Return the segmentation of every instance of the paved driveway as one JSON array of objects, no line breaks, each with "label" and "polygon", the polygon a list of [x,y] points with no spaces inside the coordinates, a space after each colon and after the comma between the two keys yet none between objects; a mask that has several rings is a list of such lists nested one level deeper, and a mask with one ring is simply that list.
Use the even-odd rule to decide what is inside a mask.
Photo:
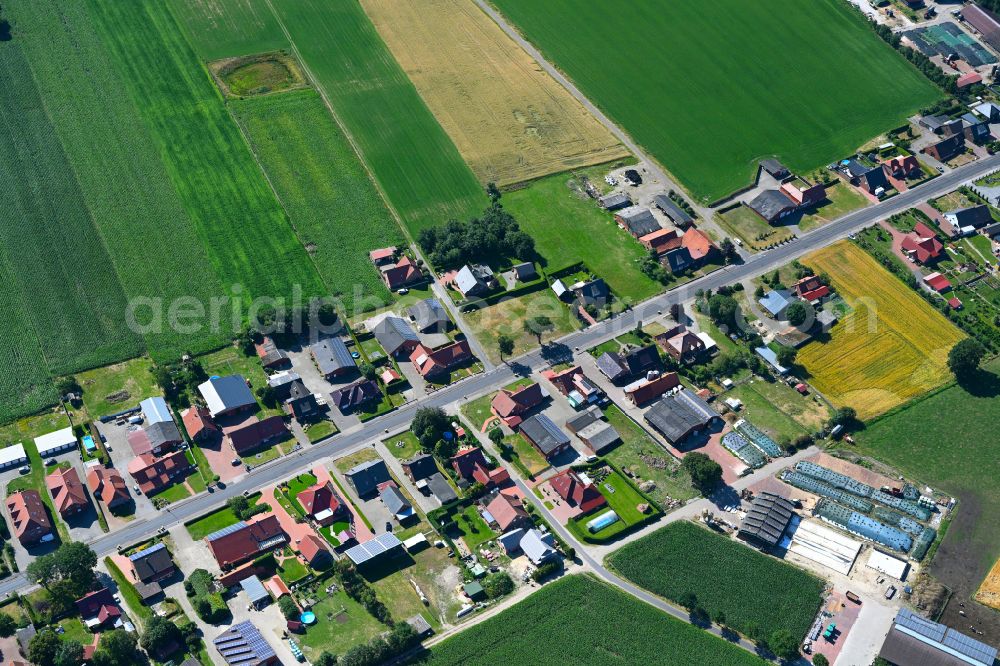
[{"label": "paved driveway", "polygon": [[127,441],[128,425],[119,426],[113,423],[98,423],[97,427],[104,440],[112,461],[112,466],[117,469],[125,480],[135,504],[135,518],[142,518],[151,517],[157,513],[150,499],[143,494],[136,491],[134,480],[127,470],[128,464],[136,457]]}]

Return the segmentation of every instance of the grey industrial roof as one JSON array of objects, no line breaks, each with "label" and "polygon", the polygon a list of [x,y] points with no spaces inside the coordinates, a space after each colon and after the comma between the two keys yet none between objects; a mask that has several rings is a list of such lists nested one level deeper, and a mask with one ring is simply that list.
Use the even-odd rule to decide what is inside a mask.
[{"label": "grey industrial roof", "polygon": [[617,212],[618,216],[634,236],[643,236],[658,230],[662,228],[648,208],[638,206],[634,206]]},{"label": "grey industrial roof", "polygon": [[658,194],[653,198],[654,203],[670,220],[676,224],[690,224],[694,219],[683,209],[679,206],[666,194]]},{"label": "grey industrial roof", "polygon": [[172,417],[168,406],[163,397],[157,396],[145,399],[140,402],[140,408],[148,424],[163,422],[172,422]]},{"label": "grey industrial roof", "polygon": [[695,429],[707,426],[718,414],[702,400],[685,388],[678,395],[665,397],[652,406],[644,415],[645,419],[666,437],[669,442],[674,443],[684,439]]},{"label": "grey industrial roof", "polygon": [[183,441],[180,433],[175,423],[172,421],[162,421],[156,422],[146,427],[145,431],[153,448],[155,448],[167,442],[179,442]]},{"label": "grey industrial roof", "polygon": [[630,206],[632,205],[632,201],[628,195],[624,193],[615,193],[604,196],[598,199],[599,205],[607,210],[611,211]]},{"label": "grey industrial roof", "polygon": [[578,432],[590,425],[602,419],[602,413],[599,407],[592,406],[584,411],[577,414],[566,421],[566,427],[573,432]]},{"label": "grey industrial roof", "polygon": [[674,396],[675,401],[684,405],[702,418],[707,421],[719,417],[719,414],[713,410],[707,402],[689,389],[685,388]]},{"label": "grey industrial roof", "polygon": [[992,666],[997,657],[998,649],[967,636],[951,628],[918,615],[906,608],[901,608],[897,615],[880,653],[882,657],[894,663],[918,666],[958,665]]},{"label": "grey industrial roof", "polygon": [[270,595],[264,587],[258,577],[254,575],[240,580],[240,586],[246,593],[251,603],[255,604],[259,601],[270,599]]},{"label": "grey industrial roof", "polygon": [[521,539],[519,544],[521,549],[531,562],[538,564],[552,557],[557,553],[553,546],[554,540],[553,536],[549,533],[543,534],[537,529],[529,529]]},{"label": "grey industrial roof", "polygon": [[436,472],[427,477],[427,485],[431,492],[442,504],[446,504],[457,499],[457,495],[455,491],[440,472]]},{"label": "grey industrial roof", "polygon": [[412,505],[406,500],[397,488],[393,487],[387,487],[381,492],[380,496],[387,509],[394,515],[397,515],[404,512],[408,509],[412,509]]},{"label": "grey industrial roof", "polygon": [[792,503],[784,497],[768,492],[760,492],[755,498],[751,508],[740,525],[738,536],[765,546],[772,547],[778,544],[794,513],[794,509]]},{"label": "grey industrial roof", "polygon": [[408,309],[408,313],[415,322],[419,330],[424,331],[432,327],[446,327],[451,323],[447,312],[445,308],[437,298],[427,298],[416,303]]},{"label": "grey industrial roof", "polygon": [[751,201],[747,205],[753,210],[768,220],[776,219],[780,213],[795,207],[795,202],[789,197],[777,190],[764,190]]},{"label": "grey industrial roof", "polygon": [[622,439],[620,435],[612,425],[603,421],[597,421],[590,424],[577,432],[577,436],[588,444],[596,453],[600,453]]},{"label": "grey industrial roof", "polygon": [[239,375],[230,375],[223,377],[213,377],[199,386],[199,391],[205,400],[210,412],[213,417],[221,413],[249,406],[256,405],[256,401],[244,378]]},{"label": "grey industrial roof", "polygon": [[327,375],[345,369],[355,368],[356,364],[345,344],[340,338],[328,338],[311,345],[310,349],[321,373]]},{"label": "grey industrial roof", "polygon": [[389,533],[383,533],[367,541],[347,549],[346,554],[356,565],[360,565],[402,546],[402,543],[395,534]]},{"label": "grey industrial roof", "polygon": [[427,453],[421,453],[402,463],[408,467],[416,482],[439,472],[439,470],[433,456]]},{"label": "grey industrial roof", "polygon": [[546,414],[537,414],[525,420],[520,427],[520,431],[526,436],[547,456],[560,447],[570,443],[570,439]]},{"label": "grey industrial roof", "polygon": [[274,650],[261,633],[250,621],[242,621],[227,628],[223,633],[213,640],[213,644],[230,666],[253,666],[273,659],[277,656]]},{"label": "grey industrial roof", "polygon": [[393,354],[407,342],[419,342],[419,337],[406,321],[401,318],[393,316],[388,316],[378,323],[372,331],[380,344],[387,353]]}]

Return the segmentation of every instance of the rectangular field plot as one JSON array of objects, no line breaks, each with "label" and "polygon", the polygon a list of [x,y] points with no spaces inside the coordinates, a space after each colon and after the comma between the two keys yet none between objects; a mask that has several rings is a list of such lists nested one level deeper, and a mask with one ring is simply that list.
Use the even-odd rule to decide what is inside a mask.
[{"label": "rectangular field plot", "polygon": [[767,638],[779,630],[788,630],[797,640],[804,636],[818,610],[824,585],[822,580],[806,572],[689,522],[676,522],[618,550],[608,560],[608,564],[626,578],[658,595],[677,602],[690,592],[696,596],[698,604],[713,617],[722,610],[729,626],[744,633],[754,626]]},{"label": "rectangular field plot", "polygon": [[241,284],[243,296],[290,296],[294,285],[300,286],[305,297],[323,293],[319,277],[232,118],[228,114],[219,93],[183,37],[167,6],[161,3],[105,2],[94,0],[90,3],[101,37],[108,46],[112,60],[151,132],[155,146],[208,254],[209,261],[226,288]]},{"label": "rectangular field plot", "polygon": [[524,664],[525,655],[530,655],[529,663],[543,665],[568,664],[621,664],[666,663],[690,666],[763,666],[765,662],[752,654],[666,614],[588,575],[573,575],[546,585],[523,601],[439,644],[414,662],[431,666],[456,666],[460,664]]},{"label": "rectangular field plot", "polygon": [[880,40],[854,8],[838,0],[747,2],[741,1],[659,0],[629,4],[626,12],[616,3],[581,0],[493,0],[495,4],[541,52],[572,79],[576,85],[701,200],[711,202],[750,183],[760,158],[774,154],[793,170],[806,172],[848,153],[941,96],[938,90],[888,45]]},{"label": "rectangular field plot", "polygon": [[[204,303],[224,293],[191,221],[165,169],[150,134],[115,69],[85,3],[50,0],[10,0],[3,9],[18,26],[17,42],[22,46],[56,132],[81,188],[82,195],[128,297],[158,298],[167,303],[178,297],[193,297]],[[186,351],[199,353],[224,344],[233,331],[180,333],[165,329],[145,334],[147,346],[153,357],[175,359]]]},{"label": "rectangular field plot", "polygon": [[207,60],[253,54],[287,48],[288,44],[266,2],[259,0],[170,0],[169,4],[179,23],[183,25],[193,47],[200,57]]},{"label": "rectangular field plot", "polygon": [[802,262],[818,273],[828,273],[835,289],[853,310],[830,330],[828,340],[811,342],[799,351],[798,361],[811,375],[810,382],[836,404],[854,407],[861,419],[868,419],[942,384],[950,377],[946,358],[951,347],[965,335],[907,286],[883,268],[862,249],[845,241],[805,256]]},{"label": "rectangular field plot", "polygon": [[[63,374],[127,358],[144,350],[143,340],[125,326],[126,297],[110,259],[86,207],[78,183],[46,113],[20,45],[14,40],[0,43],[0,84],[7,98],[0,115],[5,126],[0,135],[0,191],[5,209],[0,224],[0,255],[5,255],[10,279],[0,282],[0,289],[11,291],[11,300],[21,299],[22,307],[13,311],[29,317],[20,325],[32,325],[51,372]],[[33,356],[30,341],[27,356]]]},{"label": "rectangular field plot", "polygon": [[577,167],[608,161],[627,155],[627,151],[595,118],[473,3],[461,0],[362,0],[361,4],[390,50],[479,179],[505,185]]},{"label": "rectangular field plot", "polygon": [[374,177],[413,235],[425,227],[440,224],[452,218],[467,219],[481,212],[487,203],[483,188],[391,54],[360,6],[354,2],[329,3],[318,0],[274,0],[272,4],[280,21],[288,30],[305,67],[333,105],[337,118],[354,140]]},{"label": "rectangular field plot", "polygon": [[231,103],[231,110],[244,130],[257,157],[294,223],[298,236],[310,253],[331,294],[342,299],[348,313],[361,306],[375,307],[389,301],[389,293],[368,257],[369,250],[399,244],[403,239],[402,233],[358,159],[317,93],[312,90],[259,97]]}]

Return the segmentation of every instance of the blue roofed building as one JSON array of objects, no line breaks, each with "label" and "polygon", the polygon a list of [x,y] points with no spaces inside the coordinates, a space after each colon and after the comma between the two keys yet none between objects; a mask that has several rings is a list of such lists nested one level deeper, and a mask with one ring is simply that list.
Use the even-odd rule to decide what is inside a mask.
[{"label": "blue roofed building", "polygon": [[341,338],[328,338],[320,341],[310,346],[310,352],[318,370],[327,379],[351,373],[356,369],[356,362]]},{"label": "blue roofed building", "polygon": [[758,300],[759,303],[770,316],[775,319],[783,319],[787,308],[795,299],[788,290],[772,290],[763,297]]},{"label": "blue roofed building", "polygon": [[172,423],[173,421],[169,407],[163,397],[155,396],[141,401],[140,407],[148,426],[158,423]]},{"label": "blue roofed building", "polygon": [[755,348],[755,351],[774,371],[783,376],[789,372],[789,369],[783,366],[778,362],[777,355],[773,350],[765,346]]}]

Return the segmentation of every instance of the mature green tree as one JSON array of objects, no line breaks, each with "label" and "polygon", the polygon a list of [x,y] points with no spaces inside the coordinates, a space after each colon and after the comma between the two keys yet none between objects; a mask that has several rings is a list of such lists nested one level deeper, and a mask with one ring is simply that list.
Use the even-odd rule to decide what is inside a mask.
[{"label": "mature green tree", "polygon": [[524,321],[524,328],[527,333],[535,335],[540,345],[542,344],[542,337],[544,333],[554,329],[554,325],[550,317],[543,315],[538,315],[529,318]]},{"label": "mature green tree", "polygon": [[696,594],[688,590],[680,595],[677,600],[681,607],[690,612],[696,608],[698,604],[698,600]]},{"label": "mature green tree", "polygon": [[504,433],[500,427],[495,426],[489,430],[488,435],[489,438],[494,445],[499,446],[504,438]]},{"label": "mature green tree", "polygon": [[986,353],[984,346],[973,338],[965,338],[954,345],[948,354],[948,364],[950,369],[958,379],[965,379],[972,376],[977,372]]},{"label": "mature green tree", "polygon": [[376,370],[374,366],[367,362],[363,362],[359,368],[360,374],[369,380],[374,380],[376,376]]},{"label": "mature green tree", "polygon": [[95,570],[97,558],[93,550],[83,542],[67,542],[58,547],[54,552],[37,558],[27,566],[26,573],[29,581],[42,585],[51,591],[58,587],[67,594],[80,596],[92,588],[96,580]]},{"label": "mature green tree", "polygon": [[821,654],[816,654],[812,659],[812,664],[815,666],[829,666],[829,661],[825,655]]},{"label": "mature green tree", "polygon": [[434,450],[435,445],[443,438],[444,433],[450,430],[450,419],[442,409],[434,407],[425,407],[417,410],[411,424],[411,430],[416,436],[422,448],[426,450]]},{"label": "mature green tree", "polygon": [[143,661],[143,657],[137,648],[137,642],[134,635],[122,629],[116,629],[109,632],[102,633],[100,641],[91,663],[95,666],[133,666]]},{"label": "mature green tree", "polygon": [[503,334],[500,334],[497,339],[497,344],[500,355],[501,361],[503,361],[505,355],[513,354],[515,342],[511,336]]},{"label": "mature green tree", "polygon": [[798,658],[799,655],[798,642],[787,629],[779,629],[772,633],[769,642],[769,646],[776,656],[785,661],[791,662]]},{"label": "mature green tree", "polygon": [[279,598],[278,605],[279,609],[287,620],[297,619],[300,613],[299,608],[290,595],[284,595]]},{"label": "mature green tree", "polygon": [[17,622],[9,615],[3,612],[0,616],[0,637],[10,637],[17,631]]},{"label": "mature green tree", "polygon": [[183,639],[180,631],[174,623],[161,616],[153,616],[147,623],[144,631],[140,640],[141,647],[148,653],[154,655],[161,654],[173,644],[179,645]]},{"label": "mature green tree", "polygon": [[489,598],[494,599],[510,594],[514,589],[514,582],[507,573],[502,571],[487,576],[483,581],[483,588]]},{"label": "mature green tree", "polygon": [[44,629],[36,634],[29,643],[27,656],[30,662],[36,666],[54,666],[56,657],[61,645],[61,641],[58,635],[53,631],[49,629]]},{"label": "mature green tree", "polygon": [[328,651],[324,650],[315,662],[313,666],[336,666],[338,663],[338,659],[336,655]]},{"label": "mature green tree", "polygon": [[781,345],[778,349],[776,355],[778,363],[786,367],[790,367],[795,364],[797,357],[797,351],[795,348]]},{"label": "mature green tree", "polygon": [[63,640],[55,654],[53,662],[53,666],[80,666],[83,662],[83,646],[79,641],[73,640]]},{"label": "mature green tree", "polygon": [[682,465],[691,477],[693,485],[706,495],[710,493],[722,479],[722,469],[720,465],[705,454],[698,452],[690,452],[683,458]]},{"label": "mature green tree", "polygon": [[491,201],[495,203],[499,201],[501,197],[501,193],[496,183],[491,181],[487,183],[486,188],[486,192]]},{"label": "mature green tree", "polygon": [[854,427],[858,422],[856,410],[849,406],[845,406],[836,410],[830,419],[829,423],[829,427],[842,426],[846,429]]},{"label": "mature green tree", "polygon": [[736,322],[739,309],[738,303],[732,296],[720,294],[714,294],[708,299],[709,315],[714,322],[718,325],[727,327],[726,333],[736,329]]},{"label": "mature green tree", "polygon": [[799,301],[795,301],[786,308],[785,315],[790,324],[794,326],[800,326],[805,322],[808,316],[808,310],[805,305],[805,304]]}]

